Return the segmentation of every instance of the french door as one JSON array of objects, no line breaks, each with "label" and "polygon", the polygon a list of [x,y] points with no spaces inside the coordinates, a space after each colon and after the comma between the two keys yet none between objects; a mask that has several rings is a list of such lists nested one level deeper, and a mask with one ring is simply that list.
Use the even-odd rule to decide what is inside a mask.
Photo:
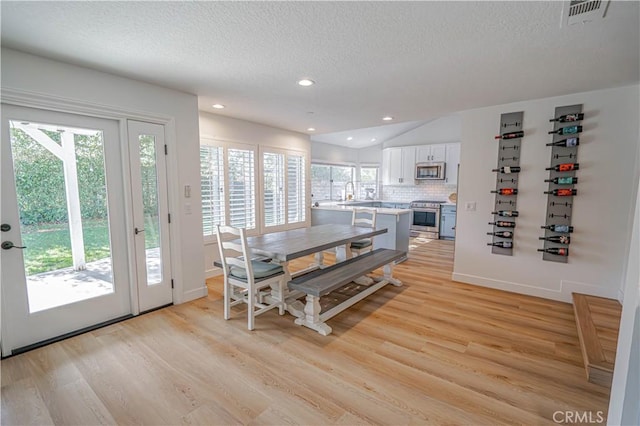
[{"label": "french door", "polygon": [[[155,217],[151,212],[155,206],[159,212],[166,207],[166,183],[158,181],[164,178],[164,157],[158,166],[155,153],[149,154],[152,145],[147,140],[138,143],[138,150],[121,143],[119,121],[14,106],[2,105],[0,174],[2,179],[0,215],[2,248],[0,252],[2,354],[6,356],[25,347],[148,309],[152,304],[146,288],[163,283],[171,272],[166,270],[168,252],[160,242],[168,239],[168,228],[152,224],[153,240],[138,243],[134,228],[145,225],[136,218]],[[142,178],[156,177],[155,194],[147,197],[152,203],[142,201],[152,184],[143,187]],[[143,276],[138,271],[143,269],[152,271]],[[150,281],[147,276],[160,277]]]}]

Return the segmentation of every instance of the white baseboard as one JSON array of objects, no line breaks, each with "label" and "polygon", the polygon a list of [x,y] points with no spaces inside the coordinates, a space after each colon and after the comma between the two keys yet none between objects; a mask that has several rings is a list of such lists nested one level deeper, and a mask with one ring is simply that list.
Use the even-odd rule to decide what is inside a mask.
[{"label": "white baseboard", "polygon": [[623,304],[624,298],[624,291],[621,289],[619,289],[618,292],[618,298],[617,298],[621,305]]},{"label": "white baseboard", "polygon": [[205,272],[205,278],[207,279],[222,275],[223,274],[222,269],[218,268],[213,268],[211,269],[207,269]]},{"label": "white baseboard", "polygon": [[467,274],[453,273],[452,280],[465,283],[506,291],[538,297],[570,303],[572,303],[572,292],[608,298],[619,299],[619,291],[614,288],[609,288],[582,283],[564,280],[560,282],[557,289],[540,288],[526,284],[510,282]]},{"label": "white baseboard", "polygon": [[200,298],[205,297],[208,295],[208,289],[205,284],[204,286],[184,293],[182,299],[181,303],[183,303]]}]

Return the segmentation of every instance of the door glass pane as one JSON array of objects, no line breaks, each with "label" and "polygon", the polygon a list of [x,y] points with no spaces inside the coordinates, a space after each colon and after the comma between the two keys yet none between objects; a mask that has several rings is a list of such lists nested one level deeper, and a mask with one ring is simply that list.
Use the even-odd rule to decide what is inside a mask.
[{"label": "door glass pane", "polygon": [[146,259],[147,285],[154,285],[162,283],[162,274],[160,250],[160,230],[158,196],[155,138],[153,135],[139,135],[143,208],[144,212],[144,234]]},{"label": "door glass pane", "polygon": [[111,293],[114,291],[111,255],[102,131],[19,121],[10,121],[11,144],[18,205],[20,216],[21,241],[14,244],[26,246],[23,251],[29,307],[31,313]]}]

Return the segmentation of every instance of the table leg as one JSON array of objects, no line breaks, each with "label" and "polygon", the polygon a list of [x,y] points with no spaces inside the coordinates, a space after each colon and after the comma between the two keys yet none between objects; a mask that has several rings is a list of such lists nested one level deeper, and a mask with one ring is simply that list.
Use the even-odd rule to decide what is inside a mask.
[{"label": "table leg", "polygon": [[383,267],[383,273],[384,277],[387,281],[395,286],[402,286],[402,282],[399,280],[395,278],[394,279],[392,275],[394,264],[395,263],[390,263],[384,266]]}]

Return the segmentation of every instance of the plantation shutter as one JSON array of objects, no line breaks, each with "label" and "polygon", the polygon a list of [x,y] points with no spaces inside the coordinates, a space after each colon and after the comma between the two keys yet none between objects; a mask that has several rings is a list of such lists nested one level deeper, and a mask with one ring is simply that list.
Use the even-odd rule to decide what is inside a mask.
[{"label": "plantation shutter", "polygon": [[305,157],[301,155],[288,155],[287,173],[288,179],[288,197],[287,201],[288,213],[288,223],[304,222],[306,214],[305,181]]},{"label": "plantation shutter", "polygon": [[284,154],[269,153],[268,152],[263,155],[264,187],[264,208],[265,226],[270,226],[283,225],[285,222],[285,208],[284,185],[285,176],[284,163]]},{"label": "plantation shutter", "polygon": [[255,166],[254,151],[234,148],[228,149],[228,176],[229,180],[228,184],[229,196],[229,223],[231,226],[248,229],[254,229],[256,225],[255,179]]},{"label": "plantation shutter", "polygon": [[200,147],[201,175],[202,210],[203,220],[203,236],[210,236],[215,234],[214,226],[220,224],[225,225],[224,184],[224,155],[222,147],[218,147],[205,145]]}]

